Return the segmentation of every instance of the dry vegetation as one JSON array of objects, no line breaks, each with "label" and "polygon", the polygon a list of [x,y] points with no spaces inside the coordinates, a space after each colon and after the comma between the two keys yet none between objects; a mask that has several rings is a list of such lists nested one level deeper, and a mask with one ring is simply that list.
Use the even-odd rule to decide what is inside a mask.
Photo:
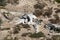
[{"label": "dry vegetation", "polygon": [[60,22],[59,16],[56,14],[52,16],[56,17],[54,18],[56,19],[50,19],[49,21],[54,24],[59,24]]},{"label": "dry vegetation", "polygon": [[[40,27],[39,28],[42,28],[38,30],[43,30],[40,32],[39,33],[35,33],[33,31],[35,29],[30,27],[30,25],[27,24],[19,24],[19,25],[14,25],[14,23],[12,23],[12,25],[9,25],[9,27],[13,25],[14,25],[14,27],[12,27],[12,31],[11,28],[7,28],[7,29],[1,29],[1,32],[0,33],[2,32],[3,33],[5,34],[4,32],[6,32],[6,30],[8,30],[9,32],[8,32],[10,35],[7,34],[6,37],[3,38],[2,36],[2,39],[4,39],[4,40],[36,40],[36,38],[38,38],[37,40],[41,40],[39,38],[41,38],[41,37],[46,37],[47,34],[50,35],[48,34],[48,30],[44,29],[43,27],[45,25],[45,23],[47,23],[47,22],[51,22],[52,24],[59,24],[60,25],[60,18],[58,14],[60,13],[60,9],[59,9],[60,6],[57,6],[60,1],[59,2],[56,0],[55,2],[54,0],[24,0],[22,1],[22,0],[20,0],[21,3],[19,4],[19,0],[7,0],[5,1],[5,0],[0,0],[0,9],[6,9],[10,11],[15,11],[16,12],[17,11],[17,12],[22,12],[22,13],[32,13],[35,15],[39,18],[43,20],[43,23],[42,23],[43,25]],[[9,22],[7,21],[7,18],[8,20],[13,20],[14,17],[13,16],[12,14],[6,13],[6,14],[5,13],[2,13],[2,16],[1,16],[4,22],[7,22],[9,24]],[[46,40],[60,40],[60,36],[58,35],[58,36],[52,36],[52,38],[50,39],[50,38],[46,38]],[[1,26],[2,22],[1,18],[0,18],[0,26]],[[3,18],[6,18],[6,19],[3,19]],[[55,34],[55,33],[52,33],[52,34]],[[14,37],[14,36],[17,36],[17,37]],[[56,1],[58,2],[57,4]],[[45,40],[44,38],[42,39]],[[8,37],[10,37],[9,39]],[[19,37],[20,39],[18,39]],[[19,14],[18,15],[20,16]],[[8,5],[6,6],[6,5]],[[55,8],[55,7],[57,7]],[[8,14],[6,15],[6,14]],[[51,18],[49,19],[49,18]],[[5,31],[3,32],[3,31]],[[26,32],[28,32],[26,33]],[[26,38],[24,39],[24,38]],[[59,5],[60,5],[60,4]],[[54,10],[55,10],[55,11]],[[42,17],[41,17],[42,16]],[[53,17],[53,18],[52,17]],[[47,21],[48,20],[48,21]],[[10,21],[11,22],[11,21]],[[32,29],[32,30],[31,30]],[[46,31],[45,30],[46,30]],[[60,30],[59,31],[60,31]],[[25,32],[25,33],[24,33]],[[31,33],[32,32],[32,33]],[[1,35],[1,34],[0,35]],[[2,35],[3,36],[3,35]],[[8,35],[8,36],[7,36]],[[0,36],[1,37],[1,36]],[[13,37],[12,36],[13,36]],[[50,36],[49,36],[50,37]],[[35,39],[34,38],[35,38]]]}]

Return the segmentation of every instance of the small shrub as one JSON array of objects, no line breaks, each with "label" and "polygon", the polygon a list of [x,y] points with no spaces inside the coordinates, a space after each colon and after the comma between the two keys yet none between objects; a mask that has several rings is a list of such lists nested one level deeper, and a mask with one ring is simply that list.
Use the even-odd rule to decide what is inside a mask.
[{"label": "small shrub", "polygon": [[55,19],[59,20],[59,18],[58,14],[54,14],[56,15],[52,15],[56,18]]},{"label": "small shrub", "polygon": [[60,20],[58,15],[56,14],[52,16],[56,17],[54,18],[56,19],[50,19],[49,21],[54,24],[59,24]]},{"label": "small shrub", "polygon": [[21,27],[17,26],[13,28],[13,34],[15,34],[19,33],[20,29],[20,28]]},{"label": "small shrub", "polygon": [[44,3],[38,3],[34,5],[34,8],[37,9],[43,9],[45,7]]},{"label": "small shrub", "polygon": [[33,14],[37,16],[38,18],[41,14],[42,16],[42,11],[40,10],[35,10]]},{"label": "small shrub", "polygon": [[0,0],[0,6],[5,6],[6,4],[5,0]]},{"label": "small shrub", "polygon": [[15,36],[14,40],[18,40],[17,36],[16,38]]},{"label": "small shrub", "polygon": [[44,12],[43,16],[51,17],[52,13],[52,8],[48,8],[47,11]]},{"label": "small shrub", "polygon": [[54,12],[56,13],[60,13],[60,9],[58,9]]},{"label": "small shrub", "polygon": [[2,23],[2,19],[0,17],[0,27]]},{"label": "small shrub", "polygon": [[27,24],[19,24],[23,26],[23,28],[29,28],[31,27]]},{"label": "small shrub", "polygon": [[60,0],[54,0],[58,3],[60,3]]},{"label": "small shrub", "polygon": [[[14,39],[10,36],[7,36],[3,39],[6,40],[12,40]],[[9,37],[9,38],[8,39],[8,37]]]},{"label": "small shrub", "polygon": [[53,35],[52,38],[54,40],[60,40],[60,35]]},{"label": "small shrub", "polygon": [[21,36],[25,37],[30,34],[32,33],[23,33]]},{"label": "small shrub", "polygon": [[46,37],[45,36],[42,32],[38,32],[40,33],[35,33],[30,35],[29,37],[34,38]]},{"label": "small shrub", "polygon": [[19,2],[18,1],[20,0],[7,0],[7,3],[10,3],[14,5],[14,4],[18,4]]}]

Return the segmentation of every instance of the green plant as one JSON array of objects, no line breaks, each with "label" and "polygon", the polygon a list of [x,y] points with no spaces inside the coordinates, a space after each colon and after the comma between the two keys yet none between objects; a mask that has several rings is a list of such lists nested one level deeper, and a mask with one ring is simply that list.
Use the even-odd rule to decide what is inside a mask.
[{"label": "green plant", "polygon": [[44,3],[38,3],[34,5],[34,8],[37,9],[42,9],[46,6],[45,5]]},{"label": "green plant", "polygon": [[0,6],[5,6],[6,4],[5,0],[0,0]]},{"label": "green plant", "polygon": [[13,38],[11,37],[8,39],[8,37],[7,35],[4,39],[4,40],[13,40]]},{"label": "green plant", "polygon": [[38,32],[40,33],[35,33],[30,35],[29,37],[34,38],[46,37],[45,36],[42,32]]},{"label": "green plant", "polygon": [[43,11],[41,10],[35,10],[33,14],[38,17],[41,16]]},{"label": "green plant", "polygon": [[24,27],[22,28],[29,28],[31,27],[27,24],[20,24]]},{"label": "green plant", "polygon": [[2,19],[0,17],[0,27],[2,23]]},{"label": "green plant", "polygon": [[21,36],[25,37],[31,34],[30,32],[28,33],[23,33]]},{"label": "green plant", "polygon": [[60,35],[53,35],[52,38],[54,40],[60,40]]},{"label": "green plant", "polygon": [[60,3],[60,0],[54,0],[58,3]]},{"label": "green plant", "polygon": [[14,5],[14,4],[18,4],[19,2],[19,0],[7,0],[7,3],[10,3]]}]

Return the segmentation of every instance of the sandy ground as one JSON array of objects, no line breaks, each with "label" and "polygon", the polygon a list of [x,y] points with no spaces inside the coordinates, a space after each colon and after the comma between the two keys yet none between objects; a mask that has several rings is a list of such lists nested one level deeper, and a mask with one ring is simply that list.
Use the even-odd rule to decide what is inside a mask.
[{"label": "sandy ground", "polygon": [[[12,5],[12,4],[7,4],[7,6],[4,7],[9,11],[11,11],[12,12],[13,11],[13,12],[18,12],[18,13],[14,14],[14,17],[20,16],[21,14],[19,14],[19,13],[33,13],[35,9],[34,6],[37,3],[37,1],[39,1],[39,2],[43,2],[47,4],[47,6],[44,7],[45,10],[47,7],[53,7],[52,11],[53,10],[53,14],[55,14],[55,11],[54,8],[57,8],[57,6],[58,4],[56,2],[53,3],[53,2],[49,2],[49,0],[19,0],[19,4],[16,5]],[[51,35],[57,35],[57,34],[60,35],[60,33],[55,33],[54,31],[53,33],[50,33],[49,30],[44,28],[44,26],[46,23],[48,23],[48,20],[49,18],[44,18],[44,17],[37,17],[41,19],[43,19],[43,21],[41,24],[38,28],[39,31],[42,31],[46,35],[46,37],[50,37]],[[38,39],[31,38],[27,36],[27,37],[21,37],[21,35],[22,33],[32,32],[32,33],[34,32],[34,28],[31,28],[31,30],[29,31],[27,29],[22,28],[21,31],[19,32],[19,34],[15,35],[14,34],[11,34],[14,37],[14,36],[17,36],[19,40],[40,40],[40,38]],[[15,27],[15,24],[12,19],[12,21],[10,21],[10,23],[8,23],[9,20],[6,19],[0,12],[0,16],[2,18],[2,21],[3,21],[2,26],[1,26],[2,28],[12,28]],[[3,40],[3,38],[9,34],[9,32],[6,30],[0,32],[0,40]],[[54,0],[51,1],[54,1]],[[47,35],[50,34],[50,35]],[[52,17],[53,18],[53,16]],[[59,7],[58,7],[59,8]],[[11,30],[10,30],[11,31]],[[4,36],[4,37],[3,36]]]}]

